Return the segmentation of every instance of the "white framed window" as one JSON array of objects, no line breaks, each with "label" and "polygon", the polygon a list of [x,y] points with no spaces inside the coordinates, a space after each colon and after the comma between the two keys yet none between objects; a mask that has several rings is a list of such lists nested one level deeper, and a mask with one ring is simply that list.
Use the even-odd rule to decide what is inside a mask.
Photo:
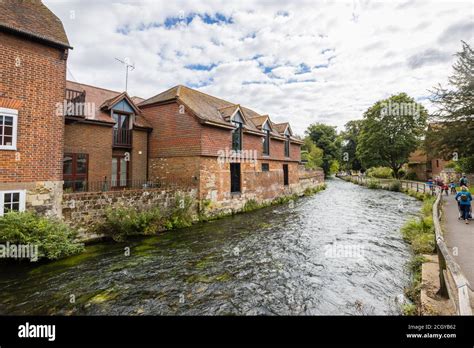
[{"label": "white framed window", "polygon": [[26,190],[14,190],[10,191],[0,191],[0,217],[7,213],[11,211],[15,211],[20,212],[25,211]]},{"label": "white framed window", "polygon": [[18,121],[18,110],[14,109],[2,108],[0,106],[0,150],[16,150],[17,141]]}]

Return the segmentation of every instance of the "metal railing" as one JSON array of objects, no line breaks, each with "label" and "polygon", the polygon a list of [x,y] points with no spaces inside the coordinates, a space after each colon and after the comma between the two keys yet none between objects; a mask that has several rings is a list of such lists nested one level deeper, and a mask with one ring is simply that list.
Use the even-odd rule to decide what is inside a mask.
[{"label": "metal railing", "polygon": [[86,95],[85,91],[79,91],[68,89],[66,89],[65,98],[68,103],[72,103],[74,107],[70,108],[66,108],[65,112],[65,116],[85,116],[85,112],[84,108]]},{"label": "metal railing", "polygon": [[169,180],[165,179],[155,180],[115,180],[105,179],[101,181],[97,181],[75,180],[77,181],[68,180],[64,181],[63,189],[64,193],[102,192],[114,191],[135,190],[158,189],[187,189],[195,187],[197,184],[197,180],[193,178],[187,178],[185,179],[179,178],[177,179]]},{"label": "metal railing", "polygon": [[[430,192],[437,197],[433,205],[433,219],[435,234],[435,241],[436,251],[439,262],[439,272],[440,284],[439,295],[443,297],[452,299],[456,308],[457,315],[473,315],[470,299],[469,290],[471,286],[463,274],[460,267],[451,255],[445,242],[443,235],[440,221],[441,215],[441,209],[440,204],[442,193],[439,187],[435,184],[430,185],[425,183],[405,180],[399,180],[401,187],[415,191],[425,193]],[[359,183],[367,184],[367,180],[376,180],[381,184],[390,184],[396,180],[390,179],[378,179],[359,176],[349,176],[354,179]],[[450,279],[454,284],[450,287]],[[451,289],[455,288],[457,292]]]},{"label": "metal railing", "polygon": [[352,179],[355,179],[358,183],[362,184],[366,184],[370,181],[376,181],[379,185],[384,186],[388,186],[394,183],[399,182],[401,188],[405,188],[405,189],[414,191],[419,192],[436,194],[436,190],[437,186],[433,183],[432,185],[426,184],[428,183],[406,180],[389,179],[373,178],[364,176],[350,175],[352,176],[347,175]]},{"label": "metal railing", "polygon": [[131,146],[132,142],[132,130],[123,128],[114,128],[113,131],[113,145],[116,146]]},{"label": "metal railing", "polygon": [[[439,272],[440,284],[439,295],[452,299],[455,305],[457,314],[462,315],[473,315],[469,295],[470,284],[462,273],[461,268],[450,254],[442,233],[440,218],[440,203],[442,195],[440,191],[433,206],[433,219],[435,230],[436,250],[439,262]],[[457,289],[457,294],[451,290],[450,281],[451,278],[453,280],[455,289]]]}]

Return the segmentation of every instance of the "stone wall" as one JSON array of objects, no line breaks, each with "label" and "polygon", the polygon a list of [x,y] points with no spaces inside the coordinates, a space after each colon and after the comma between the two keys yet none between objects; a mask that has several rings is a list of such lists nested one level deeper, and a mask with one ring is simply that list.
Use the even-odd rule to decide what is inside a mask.
[{"label": "stone wall", "polygon": [[[209,157],[201,161],[200,184],[200,198],[206,207],[205,211],[207,215],[216,215],[234,213],[242,210],[247,202],[254,201],[260,204],[270,203],[273,200],[283,196],[295,195],[303,195],[306,189],[321,186],[324,182],[324,173],[320,170],[306,170],[301,166],[294,162],[289,162],[269,160],[259,160],[254,163],[241,163],[241,193],[230,193],[230,163],[219,163],[216,158]],[[285,187],[283,179],[283,164],[287,164],[289,169],[289,185]],[[262,163],[269,163],[269,171],[263,172],[261,166]]]},{"label": "stone wall", "polygon": [[195,202],[192,209],[196,212],[196,219],[198,207],[196,199],[198,191],[194,189],[179,191],[168,189],[150,189],[148,190],[130,190],[101,192],[79,193],[64,194],[62,203],[63,217],[66,222],[79,230],[79,238],[82,240],[87,240],[99,237],[93,233],[94,227],[103,222],[105,218],[106,210],[110,208],[135,208],[140,210],[144,210],[159,206],[164,211],[175,204],[177,196],[184,197],[186,196],[192,198]]}]

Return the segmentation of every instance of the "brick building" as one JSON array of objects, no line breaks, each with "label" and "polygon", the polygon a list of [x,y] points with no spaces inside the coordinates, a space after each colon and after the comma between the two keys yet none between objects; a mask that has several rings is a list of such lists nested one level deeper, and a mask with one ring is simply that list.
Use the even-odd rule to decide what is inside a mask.
[{"label": "brick building", "polygon": [[449,162],[440,158],[435,158],[428,156],[424,150],[419,149],[410,154],[406,168],[407,168],[407,173],[413,173],[416,175],[415,179],[425,181],[429,179],[434,179],[440,176],[445,169],[445,165]]},{"label": "brick building", "polygon": [[10,210],[33,210],[50,216],[62,216],[62,192],[102,191],[156,187],[180,186],[197,193],[198,200],[207,202],[217,210],[240,210],[248,200],[268,201],[285,194],[299,193],[322,182],[322,173],[308,173],[299,169],[302,141],[295,137],[288,123],[274,124],[268,115],[262,115],[250,109],[183,86],[177,86],[146,100],[130,96],[125,92],[113,91],[66,80],[66,67],[68,52],[71,48],[60,20],[38,0],[23,0],[0,1],[0,216]]},{"label": "brick building", "polygon": [[149,179],[153,180],[181,182],[185,185],[194,185],[198,190],[200,200],[207,200],[217,207],[237,207],[250,199],[261,200],[270,200],[280,195],[294,192],[299,183],[299,172],[300,152],[302,141],[294,137],[289,123],[276,124],[271,121],[268,115],[261,115],[250,109],[209,95],[184,86],[176,86],[138,104],[142,113],[154,129],[150,138],[149,151]]},{"label": "brick building", "polygon": [[9,210],[24,210],[28,208],[46,214],[61,215],[63,145],[64,133],[64,118],[56,116],[55,109],[56,105],[63,102],[66,80],[66,68],[68,51],[71,47],[61,22],[54,14],[39,1],[0,1],[0,215]]},{"label": "brick building", "polygon": [[63,169],[64,188],[66,192],[77,191],[95,191],[126,188],[143,186],[147,180],[147,157],[148,137],[151,127],[135,104],[136,98],[130,98],[126,92],[118,92],[68,81],[66,85],[66,103],[62,108],[65,118],[64,162]]}]

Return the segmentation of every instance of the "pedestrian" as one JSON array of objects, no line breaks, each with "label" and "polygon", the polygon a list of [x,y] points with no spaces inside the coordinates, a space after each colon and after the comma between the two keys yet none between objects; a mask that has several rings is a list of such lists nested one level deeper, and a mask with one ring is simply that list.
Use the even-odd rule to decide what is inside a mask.
[{"label": "pedestrian", "polygon": [[472,196],[470,192],[468,190],[466,186],[462,186],[461,191],[456,194],[455,198],[458,203],[458,206],[460,210],[461,214],[461,219],[463,219],[467,225],[469,222],[471,207]]},{"label": "pedestrian", "polygon": [[451,194],[452,194],[456,195],[457,193],[456,189],[456,185],[452,179],[449,185]]},{"label": "pedestrian", "polygon": [[468,180],[465,173],[462,173],[462,176],[459,182],[459,185],[460,187],[464,186],[468,187]]},{"label": "pedestrian", "polygon": [[449,187],[447,183],[443,183],[442,188],[442,192],[444,191],[446,195],[449,195]]}]

